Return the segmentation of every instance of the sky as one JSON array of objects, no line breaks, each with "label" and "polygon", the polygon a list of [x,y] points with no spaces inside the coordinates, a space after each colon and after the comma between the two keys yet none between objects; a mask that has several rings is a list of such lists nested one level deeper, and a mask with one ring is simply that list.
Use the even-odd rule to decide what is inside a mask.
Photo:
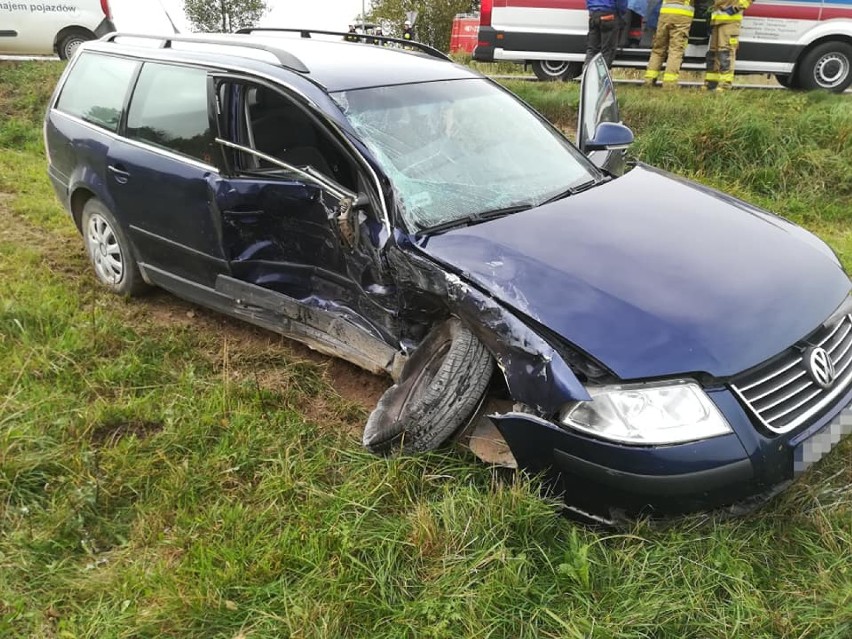
[{"label": "sky", "polygon": [[[357,15],[361,12],[362,0],[266,0],[271,10],[262,19],[258,26],[300,27],[344,31]],[[117,28],[121,31],[144,33],[173,33],[162,7],[166,8],[177,26],[183,32],[190,32],[190,27],[182,11],[183,0],[110,0]],[[363,0],[369,11],[370,0]]]}]

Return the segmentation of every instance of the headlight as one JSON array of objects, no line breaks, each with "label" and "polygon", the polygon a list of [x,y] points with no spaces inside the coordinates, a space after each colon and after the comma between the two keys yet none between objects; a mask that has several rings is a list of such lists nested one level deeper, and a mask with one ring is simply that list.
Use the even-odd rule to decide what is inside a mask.
[{"label": "headlight", "polygon": [[587,389],[592,397],[592,401],[577,402],[565,406],[560,412],[559,418],[562,424],[603,438],[629,444],[652,445],[680,443],[713,437],[732,432],[730,426],[710,399],[696,383],[687,381],[679,381],[656,385],[591,387]]}]

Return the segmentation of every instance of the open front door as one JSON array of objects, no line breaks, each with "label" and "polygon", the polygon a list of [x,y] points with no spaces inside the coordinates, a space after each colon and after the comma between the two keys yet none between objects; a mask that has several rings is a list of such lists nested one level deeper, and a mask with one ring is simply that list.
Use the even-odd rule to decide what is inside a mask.
[{"label": "open front door", "polygon": [[577,146],[598,166],[615,175],[621,175],[624,170],[624,151],[634,138],[628,128],[622,126],[613,82],[603,57],[598,53],[584,69],[581,80],[581,95],[577,131]]},{"label": "open front door", "polygon": [[395,291],[381,264],[382,239],[388,237],[378,213],[377,199],[354,159],[334,140],[330,131],[292,96],[259,80],[229,76],[213,78],[218,122],[217,144],[221,151],[225,169],[213,188],[223,250],[231,274],[218,276],[216,290],[237,302],[237,313],[309,344],[313,348],[343,358],[375,372],[390,371],[395,355],[395,317],[386,309],[395,307]]}]

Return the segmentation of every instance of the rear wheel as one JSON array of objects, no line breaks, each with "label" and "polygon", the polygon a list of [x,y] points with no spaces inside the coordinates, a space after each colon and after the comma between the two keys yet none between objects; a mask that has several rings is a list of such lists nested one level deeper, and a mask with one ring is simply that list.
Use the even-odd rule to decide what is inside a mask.
[{"label": "rear wheel", "polygon": [[559,61],[537,61],[531,63],[532,68],[537,78],[542,81],[564,81],[571,80],[578,76],[582,70],[582,63],[577,62]]},{"label": "rear wheel", "polygon": [[62,36],[57,43],[57,53],[62,60],[68,60],[73,56],[79,46],[85,42],[94,39],[90,33],[80,30],[74,30]]},{"label": "rear wheel", "polygon": [[108,208],[99,200],[92,198],[84,206],[81,218],[82,231],[86,249],[99,281],[117,295],[134,296],[143,292],[148,287],[143,280],[129,243],[123,231]]},{"label": "rear wheel", "polygon": [[798,80],[802,88],[808,90],[815,90],[820,89],[838,93],[845,91],[852,83],[852,45],[838,41],[830,41],[819,44],[805,54],[798,66]]}]

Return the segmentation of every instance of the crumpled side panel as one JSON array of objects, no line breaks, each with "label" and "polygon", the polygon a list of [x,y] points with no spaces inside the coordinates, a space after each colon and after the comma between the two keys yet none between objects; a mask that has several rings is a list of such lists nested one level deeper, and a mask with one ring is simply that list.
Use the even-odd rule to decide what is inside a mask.
[{"label": "crumpled side panel", "polygon": [[495,358],[504,376],[512,398],[527,405],[545,415],[553,415],[565,402],[591,399],[585,388],[561,355],[512,313],[491,297],[463,281],[460,277],[442,270],[435,264],[408,251],[402,256],[393,251],[388,256],[400,287],[408,285],[446,299],[450,313],[457,315],[486,346]]}]

